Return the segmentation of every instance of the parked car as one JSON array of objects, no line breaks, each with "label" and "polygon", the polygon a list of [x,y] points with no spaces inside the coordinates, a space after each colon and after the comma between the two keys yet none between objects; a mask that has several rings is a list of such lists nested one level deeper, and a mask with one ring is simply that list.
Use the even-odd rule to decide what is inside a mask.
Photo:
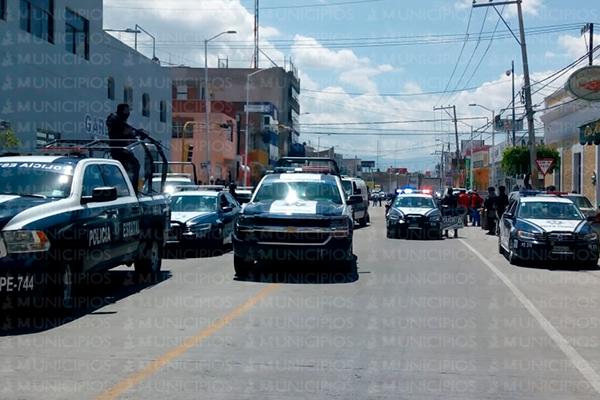
[{"label": "parked car", "polygon": [[361,178],[351,177],[341,177],[342,185],[347,198],[351,196],[361,196],[363,200],[361,203],[357,204],[352,207],[353,214],[353,220],[359,224],[362,227],[366,226],[370,221],[369,211],[368,213],[369,205],[369,195],[367,185]]},{"label": "parked car", "polygon": [[498,245],[500,254],[504,254],[511,264],[516,264],[522,261],[551,260],[575,261],[585,265],[596,266],[598,261],[598,235],[592,228],[585,216],[570,199],[559,196],[530,192],[512,196],[513,200],[501,219],[499,241]]},{"label": "parked car", "polygon": [[563,196],[572,201],[582,212],[586,217],[596,217],[598,213],[598,209],[592,205],[590,201],[585,195],[579,194],[570,193]]},{"label": "parked car", "polygon": [[237,202],[230,193],[224,190],[209,190],[202,187],[192,187],[172,193],[170,198],[171,210],[171,219],[167,242],[168,246],[178,246],[186,248],[194,248],[198,246],[205,246],[213,248],[221,248],[226,244],[231,243],[233,229],[241,208]]}]

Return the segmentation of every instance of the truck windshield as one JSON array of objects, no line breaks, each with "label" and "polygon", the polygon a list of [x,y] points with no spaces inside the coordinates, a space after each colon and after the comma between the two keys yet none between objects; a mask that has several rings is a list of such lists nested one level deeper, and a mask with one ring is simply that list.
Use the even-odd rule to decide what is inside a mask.
[{"label": "truck windshield", "polygon": [[284,200],[292,203],[298,201],[329,201],[338,204],[343,204],[337,185],[335,180],[305,181],[291,181],[272,180],[263,182],[254,200],[255,202],[266,201]]},{"label": "truck windshield", "polygon": [[73,169],[72,165],[62,164],[19,162],[15,163],[11,162],[0,163],[0,194],[10,195],[31,196],[38,197],[65,198],[69,196],[71,191]]}]

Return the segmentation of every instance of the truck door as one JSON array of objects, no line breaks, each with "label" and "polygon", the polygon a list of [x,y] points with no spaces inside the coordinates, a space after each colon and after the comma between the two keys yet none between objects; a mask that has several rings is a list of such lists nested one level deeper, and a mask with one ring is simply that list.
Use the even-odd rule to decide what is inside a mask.
[{"label": "truck door", "polygon": [[120,168],[113,164],[101,164],[101,171],[105,186],[114,187],[117,189],[117,199],[113,202],[108,203],[115,232],[115,236],[113,246],[113,257],[118,261],[133,260],[137,254],[140,242],[141,234],[140,223],[141,225],[141,208],[137,197],[130,188]]}]

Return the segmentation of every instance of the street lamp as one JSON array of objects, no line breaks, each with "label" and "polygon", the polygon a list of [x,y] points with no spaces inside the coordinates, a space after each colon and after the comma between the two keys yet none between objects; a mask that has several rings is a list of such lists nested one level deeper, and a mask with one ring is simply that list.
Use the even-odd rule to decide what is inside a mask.
[{"label": "street lamp", "polygon": [[479,107],[484,109],[492,113],[491,128],[492,126],[492,168],[491,175],[492,186],[494,186],[496,182],[495,171],[496,166],[495,153],[495,114],[494,110],[491,109],[482,105],[474,103],[469,104],[470,107]]},{"label": "street lamp", "polygon": [[206,126],[207,146],[206,150],[207,166],[207,176],[210,177],[211,176],[212,166],[210,154],[210,101],[209,89],[208,74],[208,60],[207,47],[209,42],[223,35],[228,34],[235,34],[238,32],[234,30],[227,30],[229,31],[224,31],[207,39],[204,40],[204,52],[205,64],[204,68],[205,82],[205,122]]},{"label": "street lamp", "polygon": [[156,37],[151,34],[143,28],[137,24],[135,24],[135,39],[134,47],[137,52],[137,34],[142,32],[149,36],[152,40],[153,44],[153,55],[152,60],[153,62],[157,62],[159,61],[157,57],[156,56],[156,51],[155,53],[156,47]]},{"label": "street lamp", "polygon": [[246,94],[245,117],[245,125],[244,162],[244,184],[247,184],[248,172],[248,151],[249,129],[249,103],[250,81],[251,77],[262,72],[273,70],[278,67],[273,67],[268,69],[260,69],[251,73],[247,75],[246,84]]}]

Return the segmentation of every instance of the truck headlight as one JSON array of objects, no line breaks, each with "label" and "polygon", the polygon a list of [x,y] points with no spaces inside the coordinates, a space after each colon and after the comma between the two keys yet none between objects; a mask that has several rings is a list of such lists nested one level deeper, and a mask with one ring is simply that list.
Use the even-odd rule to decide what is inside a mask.
[{"label": "truck headlight", "polygon": [[530,240],[534,240],[537,239],[538,235],[537,233],[528,232],[526,231],[518,230],[517,233],[517,237],[520,239]]},{"label": "truck headlight", "polygon": [[391,209],[387,215],[388,218],[392,220],[398,220],[403,218],[403,216],[401,212],[395,209]]},{"label": "truck headlight", "polygon": [[20,230],[16,231],[9,231],[3,232],[3,235],[6,247],[7,253],[19,253],[40,252],[49,250],[50,246],[50,242],[46,235],[43,231],[29,230]]},{"label": "truck headlight", "polygon": [[332,220],[330,227],[332,232],[333,237],[346,237],[349,235],[350,231],[350,224],[348,220],[346,219],[335,219],[337,220]]},{"label": "truck headlight", "polygon": [[591,232],[583,235],[583,240],[590,241],[596,241],[598,238],[598,234],[594,232]]},{"label": "truck headlight", "polygon": [[211,223],[203,223],[205,224],[202,224],[192,225],[187,228],[194,232],[203,232],[211,229],[212,225]]}]

